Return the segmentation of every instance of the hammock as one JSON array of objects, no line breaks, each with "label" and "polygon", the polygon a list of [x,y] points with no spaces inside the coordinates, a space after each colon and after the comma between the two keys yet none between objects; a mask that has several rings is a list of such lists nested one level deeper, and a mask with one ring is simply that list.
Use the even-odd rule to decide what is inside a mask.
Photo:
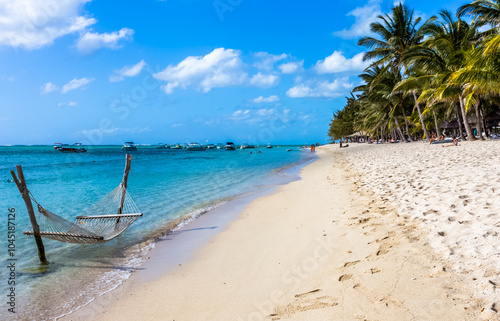
[{"label": "hammock", "polygon": [[[65,242],[71,243],[94,244],[106,242],[118,236],[123,232],[142,215],[122,183],[111,192],[81,215],[76,217],[76,222],[71,222],[59,216],[44,208],[30,195],[31,199],[38,205],[38,214],[37,221],[40,227],[40,235],[45,238]],[[32,229],[22,233],[30,236],[34,234]],[[121,201],[123,197],[123,204],[121,207]]]},{"label": "hammock", "polygon": [[[27,188],[22,170],[21,165],[16,166],[19,176],[18,180],[13,170],[11,173],[28,207],[28,211],[33,211],[30,199],[38,205],[38,209],[39,215],[32,224],[39,225],[40,236],[51,239],[64,242],[73,243],[94,244],[106,242],[118,236],[123,232],[142,215],[135,204],[127,191],[127,184],[132,156],[127,154],[125,170],[122,183],[111,192],[81,215],[76,217],[76,222],[71,222],[61,217],[42,207]],[[33,229],[22,232],[29,236],[34,234],[38,244],[38,240]]]}]

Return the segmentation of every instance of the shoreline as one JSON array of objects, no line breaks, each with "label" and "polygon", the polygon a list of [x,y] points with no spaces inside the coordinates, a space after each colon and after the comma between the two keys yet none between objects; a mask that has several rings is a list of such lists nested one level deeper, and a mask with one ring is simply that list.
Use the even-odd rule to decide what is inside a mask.
[{"label": "shoreline", "polygon": [[[155,229],[144,229],[147,233],[137,233],[137,238],[132,229],[123,237],[113,240],[114,244],[107,246],[101,246],[95,245],[85,246],[60,243],[49,240],[46,247],[49,258],[54,259],[50,266],[50,270],[42,274],[37,274],[30,266],[22,271],[22,277],[27,281],[19,283],[25,287],[20,292],[24,303],[18,317],[25,318],[32,316],[45,320],[52,320],[57,319],[64,315],[68,315],[93,301],[103,293],[112,292],[122,284],[147,258],[149,252],[155,245],[157,239],[167,237],[170,232],[214,210],[220,207],[230,207],[233,201],[250,197],[264,189],[272,189],[275,185],[279,185],[295,179],[295,168],[303,166],[311,160],[296,152],[294,157],[285,157],[283,161],[274,162],[277,166],[270,166],[266,174],[259,172],[258,179],[252,179],[251,183],[236,185],[236,189],[227,188],[223,189],[222,197],[213,201],[202,197],[198,194],[196,199],[205,202],[187,206],[185,211],[179,211],[178,217],[166,224],[155,224]],[[163,206],[157,206],[161,210],[154,213],[158,219],[151,222],[157,222],[166,217],[162,213],[167,213]],[[32,249],[31,243],[27,241],[28,250]],[[286,159],[297,159],[286,163]],[[250,176],[244,172],[243,178]],[[220,156],[224,153],[212,153]],[[60,295],[61,291],[66,291],[64,295]],[[32,266],[39,266],[36,261]],[[265,153],[267,157],[271,153]],[[206,185],[200,184],[201,188]]]},{"label": "shoreline", "polygon": [[[211,237],[216,234],[234,219],[242,208],[255,199],[271,193],[278,187],[293,181],[300,179],[299,173],[300,169],[318,158],[313,155],[308,155],[297,161],[272,170],[267,177],[262,180],[260,184],[254,186],[242,193],[236,194],[230,198],[221,200],[215,204],[197,209],[170,222],[161,229],[154,232],[142,241],[122,250],[126,257],[132,255],[131,259],[140,264],[129,267],[131,273],[126,278],[122,278],[119,283],[78,305],[73,305],[72,309],[62,314],[54,316],[48,319],[60,320],[72,315],[97,300],[104,295],[114,295],[115,291],[122,288],[133,274],[148,267],[156,268],[160,265],[155,266],[150,262],[162,263],[162,267],[156,271],[148,271],[152,273],[139,273],[139,277],[147,281],[165,272],[170,268],[174,268],[177,263],[172,263],[167,267],[163,266],[166,258],[161,255],[161,251],[168,251],[169,255],[174,254],[177,260],[185,261],[189,259],[197,248],[201,246]],[[194,240],[180,235],[197,229],[206,231],[196,233]],[[202,224],[209,224],[211,228],[201,228]],[[160,255],[156,255],[159,251]]]},{"label": "shoreline", "polygon": [[419,222],[407,220],[390,204],[362,186],[362,175],[352,168],[343,152],[328,146],[317,150],[321,158],[301,170],[302,179],[279,187],[271,194],[254,200],[243,208],[234,221],[195,252],[192,258],[166,272],[149,279],[141,279],[138,275],[147,271],[136,272],[121,288],[102,296],[87,306],[60,320],[113,320],[125,317],[153,320],[173,319],[178,320],[228,320],[331,319],[332,314],[342,319],[363,318],[393,320],[420,318],[450,320],[495,318],[492,309],[485,310],[486,302],[477,298],[459,275],[447,268],[449,262],[438,256],[428,243],[426,230]]}]

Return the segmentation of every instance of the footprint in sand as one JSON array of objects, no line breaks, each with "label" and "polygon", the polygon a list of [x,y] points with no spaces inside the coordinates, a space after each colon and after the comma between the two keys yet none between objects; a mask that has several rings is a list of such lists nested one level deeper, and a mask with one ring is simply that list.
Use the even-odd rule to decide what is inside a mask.
[{"label": "footprint in sand", "polygon": [[293,296],[297,298],[306,296],[310,294],[322,291],[321,289],[317,289],[307,292],[299,294],[295,294],[297,295]]},{"label": "footprint in sand", "polygon": [[356,265],[359,261],[360,263],[360,260],[355,260],[357,261],[347,262],[344,264],[344,267],[348,267]]},{"label": "footprint in sand", "polygon": [[386,254],[389,252],[387,248],[385,246],[381,246],[380,248],[379,246],[379,249],[376,254],[376,256],[378,256]]},{"label": "footprint in sand", "polygon": [[283,306],[276,307],[274,313],[268,315],[274,320],[279,320],[282,318],[289,318],[294,314],[311,310],[321,309],[326,308],[333,307],[339,305],[336,299],[328,296],[312,297],[312,294],[322,291],[321,289],[316,289],[308,292],[295,295],[294,301],[290,303]]},{"label": "footprint in sand", "polygon": [[348,280],[352,278],[352,275],[350,274],[345,274],[339,277],[339,281],[343,282],[344,281]]},{"label": "footprint in sand", "polygon": [[379,273],[382,271],[378,268],[371,268],[370,271],[365,272],[365,273],[369,273],[374,274]]}]

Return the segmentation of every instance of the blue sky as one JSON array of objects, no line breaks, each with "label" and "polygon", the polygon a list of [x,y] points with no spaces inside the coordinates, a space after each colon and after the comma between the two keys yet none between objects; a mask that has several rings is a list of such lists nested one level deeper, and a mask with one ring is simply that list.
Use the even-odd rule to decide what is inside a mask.
[{"label": "blue sky", "polygon": [[[0,5],[0,144],[50,144],[54,143],[117,144],[127,140],[147,144],[197,141],[201,143],[226,141],[282,144],[324,142],[333,111],[342,108],[351,89],[359,83],[358,75],[367,65],[361,60],[364,49],[356,46],[359,37],[369,32],[369,23],[375,20],[378,14],[390,11],[394,1],[347,1],[173,0],[114,1],[92,0],[4,0]],[[444,7],[455,11],[460,2],[406,1],[419,15],[428,18]]]}]

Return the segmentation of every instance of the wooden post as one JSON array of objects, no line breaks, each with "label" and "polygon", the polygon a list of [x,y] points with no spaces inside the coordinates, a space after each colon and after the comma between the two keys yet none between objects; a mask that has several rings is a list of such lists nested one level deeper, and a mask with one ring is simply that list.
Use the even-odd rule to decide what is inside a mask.
[{"label": "wooden post", "polygon": [[122,193],[120,203],[117,214],[122,214],[126,194],[127,184],[130,167],[131,165],[132,155],[128,154],[126,154],[126,162],[124,174],[123,179],[121,184],[122,186]]},{"label": "wooden post", "polygon": [[17,173],[18,173],[19,179],[16,176],[15,172],[12,169],[11,174],[17,186],[26,205],[27,209],[33,229],[34,236],[38,249],[38,253],[41,264],[48,264],[45,254],[43,242],[40,233],[39,225],[38,225],[31,200],[29,196],[29,191],[27,188],[24,176],[21,165],[16,165]]}]

